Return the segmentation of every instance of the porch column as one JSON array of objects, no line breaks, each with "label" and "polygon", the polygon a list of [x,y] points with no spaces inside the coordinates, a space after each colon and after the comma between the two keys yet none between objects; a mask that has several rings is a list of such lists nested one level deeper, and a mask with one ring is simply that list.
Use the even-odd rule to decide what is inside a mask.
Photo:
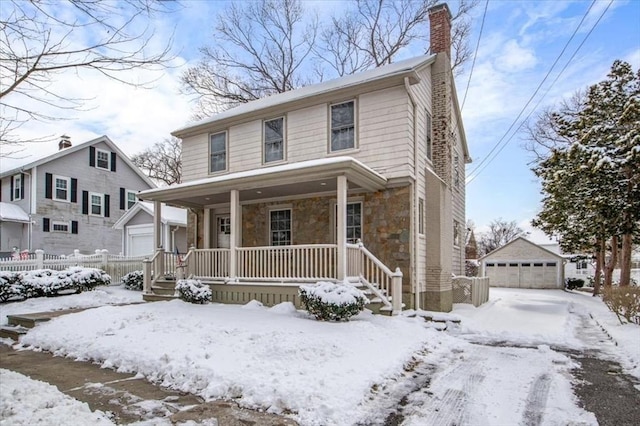
[{"label": "porch column", "polygon": [[161,201],[154,201],[154,250],[158,250],[158,249],[162,248],[162,236],[161,205]]},{"label": "porch column", "polygon": [[337,176],[337,211],[336,215],[337,227],[337,279],[342,280],[345,278],[347,269],[346,236],[346,215],[347,193],[348,184],[346,176]]},{"label": "porch column", "polygon": [[231,190],[230,195],[230,237],[229,250],[230,248],[229,257],[229,278],[236,278],[237,274],[237,261],[236,250],[238,243],[239,228],[241,225],[239,218],[240,207],[239,198],[239,190]]},{"label": "porch column", "polygon": [[203,240],[204,248],[212,248],[211,241],[211,209],[205,207],[203,215],[203,234],[204,239]]}]

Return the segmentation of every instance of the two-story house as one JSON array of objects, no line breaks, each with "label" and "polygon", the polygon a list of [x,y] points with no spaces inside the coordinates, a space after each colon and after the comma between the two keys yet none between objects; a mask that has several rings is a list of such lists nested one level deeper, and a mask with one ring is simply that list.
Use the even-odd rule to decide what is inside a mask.
[{"label": "two-story house", "polygon": [[[446,311],[452,309],[451,274],[464,275],[465,165],[470,161],[450,64],[450,12],[445,3],[430,9],[432,55],[422,56],[250,102],[172,132],[182,140],[183,183],[142,192],[141,199],[156,202],[156,234],[160,235],[160,202],[191,208],[188,241],[196,247],[188,257],[188,272],[210,284],[216,301],[241,303],[256,298],[270,305],[287,299],[296,303],[296,283],[326,279],[362,281],[380,289],[379,297],[401,301],[408,307]],[[154,271],[162,270],[157,262],[168,262],[158,240]],[[155,292],[160,276],[156,273],[147,292]],[[392,290],[390,283],[401,276],[401,289]]]},{"label": "two-story house", "polygon": [[154,183],[135,166],[106,135],[74,146],[67,136],[63,136],[58,144],[59,150],[53,154],[13,169],[0,173],[0,199],[4,210],[14,212],[11,216],[7,215],[0,223],[0,251],[4,252],[41,249],[50,254],[71,254],[76,248],[85,253],[92,253],[97,249],[106,249],[113,254],[122,251],[122,230],[112,228],[117,220],[137,202],[137,192],[155,187]]}]

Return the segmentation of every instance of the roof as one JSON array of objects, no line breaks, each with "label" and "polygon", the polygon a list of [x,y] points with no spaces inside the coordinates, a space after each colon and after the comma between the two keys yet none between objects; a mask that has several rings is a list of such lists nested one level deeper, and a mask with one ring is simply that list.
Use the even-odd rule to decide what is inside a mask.
[{"label": "roof", "polygon": [[491,252],[486,254],[478,259],[480,261],[501,251],[503,251],[512,245],[519,241],[523,241],[557,258],[562,259],[564,258],[562,256],[554,252],[527,239],[523,237],[517,237],[506,244],[496,249]]},{"label": "roof", "polygon": [[0,178],[3,178],[47,163],[62,157],[99,143],[105,143],[113,151],[133,170],[148,184],[155,189],[157,185],[136,166],[129,159],[117,146],[114,142],[110,140],[108,136],[104,135],[99,137],[58,151],[53,154],[47,155],[40,158],[7,171],[0,173]]},{"label": "roof", "polygon": [[[167,204],[161,203],[161,222],[166,225],[187,227],[187,211],[186,209],[165,205]],[[155,203],[139,201],[120,217],[112,227],[116,229],[123,229],[126,225],[138,212],[143,211],[154,217]]]},{"label": "roof", "polygon": [[29,223],[30,221],[29,215],[18,205],[6,202],[0,202],[0,221],[10,222]]},{"label": "roof", "polygon": [[238,118],[243,115],[254,113],[265,109],[298,101],[321,94],[327,93],[385,79],[411,75],[418,79],[415,71],[435,61],[435,55],[425,55],[408,59],[362,72],[307,86],[281,93],[276,94],[249,102],[215,115],[211,117],[188,125],[176,130],[171,134],[177,137],[231,118]]}]

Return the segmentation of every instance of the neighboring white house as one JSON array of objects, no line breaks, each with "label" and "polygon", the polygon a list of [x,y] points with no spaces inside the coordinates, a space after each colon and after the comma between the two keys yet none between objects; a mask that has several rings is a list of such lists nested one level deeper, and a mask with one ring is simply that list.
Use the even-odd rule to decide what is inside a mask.
[{"label": "neighboring white house", "polygon": [[490,286],[495,287],[532,288],[546,288],[559,289],[564,288],[564,257],[530,241],[520,236],[479,259],[481,274],[490,278]]},{"label": "neighboring white house", "polygon": [[[122,231],[122,252],[127,256],[138,256],[154,254],[154,203],[139,201],[131,208],[115,223],[113,227]],[[162,234],[160,242],[167,251],[173,252],[186,253],[187,249],[187,238],[186,234],[187,224],[187,210],[162,204],[161,211]]]}]

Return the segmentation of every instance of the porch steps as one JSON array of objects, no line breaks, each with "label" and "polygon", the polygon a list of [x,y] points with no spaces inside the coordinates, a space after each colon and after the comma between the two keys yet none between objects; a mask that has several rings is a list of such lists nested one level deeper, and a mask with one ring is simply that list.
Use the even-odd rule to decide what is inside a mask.
[{"label": "porch steps", "polygon": [[15,341],[18,341],[20,336],[26,334],[29,329],[33,328],[40,323],[48,321],[54,317],[85,310],[84,308],[78,308],[74,309],[70,309],[47,312],[42,312],[26,314],[7,315],[8,325],[0,327],[0,338],[9,338]]}]

